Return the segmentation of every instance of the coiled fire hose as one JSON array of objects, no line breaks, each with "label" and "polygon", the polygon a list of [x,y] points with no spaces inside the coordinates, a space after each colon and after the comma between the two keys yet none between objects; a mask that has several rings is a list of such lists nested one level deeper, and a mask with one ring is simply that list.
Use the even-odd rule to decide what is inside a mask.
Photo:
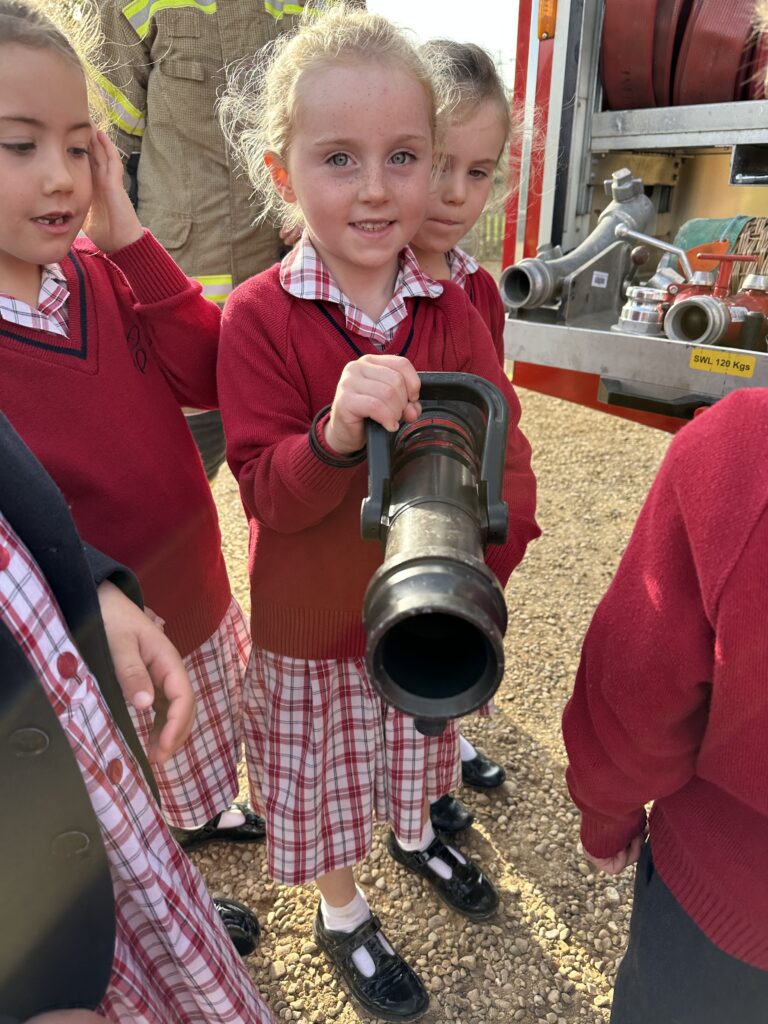
[{"label": "coiled fire hose", "polygon": [[606,107],[617,110],[673,105],[719,103],[746,98],[760,98],[768,52],[765,34],[760,38],[755,31],[754,0],[649,0],[645,4],[632,0],[605,0],[605,8],[601,52],[601,75]]}]

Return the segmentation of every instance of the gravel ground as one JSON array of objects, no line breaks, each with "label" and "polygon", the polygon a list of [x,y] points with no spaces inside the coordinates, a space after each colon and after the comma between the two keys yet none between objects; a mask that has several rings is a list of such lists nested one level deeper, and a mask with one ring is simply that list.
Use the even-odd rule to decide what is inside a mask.
[{"label": "gravel ground", "polygon": [[[507,588],[510,624],[506,642],[506,674],[497,698],[498,714],[491,720],[467,719],[463,731],[475,744],[507,767],[509,781],[489,795],[464,790],[461,795],[476,813],[476,823],[459,845],[483,864],[500,888],[502,904],[495,920],[475,925],[450,912],[420,881],[392,862],[384,847],[385,828],[378,825],[371,859],[359,872],[359,881],[390,937],[418,971],[433,997],[426,1024],[478,1024],[607,1022],[612,980],[625,943],[632,884],[631,873],[616,879],[593,875],[578,851],[578,821],[563,784],[564,755],[558,722],[577,667],[580,642],[595,606],[611,578],[644,497],[669,442],[669,435],[523,390],[523,429],[531,440],[539,486],[539,520],[545,535],[533,546]],[[243,899],[258,913],[265,932],[257,953],[247,961],[252,977],[280,1021],[350,1023],[370,1019],[358,1015],[310,938],[317,897],[311,887],[292,889],[273,884],[266,876],[264,848],[245,849],[219,843],[193,856],[212,889]],[[247,606],[246,527],[235,483],[224,468],[214,486],[233,585],[242,605]]]}]

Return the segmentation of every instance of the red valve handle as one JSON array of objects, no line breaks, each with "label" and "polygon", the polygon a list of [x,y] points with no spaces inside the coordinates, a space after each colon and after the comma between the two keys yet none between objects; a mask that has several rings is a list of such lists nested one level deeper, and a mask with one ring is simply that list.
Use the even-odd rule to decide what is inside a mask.
[{"label": "red valve handle", "polygon": [[712,295],[717,298],[726,297],[729,293],[730,280],[734,264],[738,262],[757,262],[759,258],[757,255],[739,254],[721,254],[702,252],[697,254],[696,259],[718,261],[718,266],[716,280],[713,288]]}]

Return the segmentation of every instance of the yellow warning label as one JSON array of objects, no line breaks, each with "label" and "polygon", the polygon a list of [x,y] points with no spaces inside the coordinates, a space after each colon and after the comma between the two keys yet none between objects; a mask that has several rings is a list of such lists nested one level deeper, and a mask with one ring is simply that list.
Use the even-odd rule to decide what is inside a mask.
[{"label": "yellow warning label", "polygon": [[756,359],[755,355],[738,354],[723,351],[713,348],[694,348],[691,353],[689,365],[692,369],[748,378],[753,376],[756,364]]}]

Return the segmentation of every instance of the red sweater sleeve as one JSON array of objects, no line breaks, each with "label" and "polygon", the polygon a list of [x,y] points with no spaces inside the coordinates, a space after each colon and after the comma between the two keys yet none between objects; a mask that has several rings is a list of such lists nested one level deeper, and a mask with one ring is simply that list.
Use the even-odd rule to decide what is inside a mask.
[{"label": "red sweater sleeve", "polygon": [[489,546],[486,553],[486,562],[504,586],[525,553],[528,543],[538,537],[541,532],[535,520],[536,500],[536,481],[531,464],[531,446],[520,428],[521,408],[517,395],[511,383],[502,370],[486,325],[477,310],[467,301],[469,337],[458,343],[467,354],[465,370],[485,378],[497,385],[507,400],[509,418],[507,447],[503,487],[503,497],[508,506],[508,536],[506,544]]},{"label": "red sweater sleeve", "polygon": [[581,838],[586,850],[598,857],[610,857],[625,847],[645,826],[645,803],[672,794],[692,777],[706,723],[714,659],[714,632],[705,609],[685,518],[680,505],[678,487],[684,485],[674,443],[650,492],[613,581],[596,612],[585,638],[574,690],[563,715],[563,733],[569,760],[566,777],[571,796],[582,812]]},{"label": "red sweater sleeve", "polygon": [[487,305],[488,325],[497,357],[501,366],[504,367],[504,334],[505,312],[498,286],[492,275],[481,266],[476,273],[479,286],[481,279]]},{"label": "red sweater sleeve", "polygon": [[501,298],[497,290],[495,294],[497,300],[493,302],[492,315],[491,332],[496,354],[502,368],[505,360],[504,339],[505,312]]},{"label": "red sweater sleeve", "polygon": [[304,373],[288,340],[290,328],[290,304],[279,289],[270,288],[265,277],[258,275],[239,287],[228,300],[224,314],[218,365],[218,383],[221,409],[227,440],[227,461],[239,484],[245,510],[267,527],[279,533],[296,533],[321,521],[343,501],[354,478],[353,468],[336,468],[321,461],[310,448],[309,431],[314,414],[300,388]]},{"label": "red sweater sleeve", "polygon": [[122,272],[116,286],[117,299],[122,306],[133,310],[150,339],[154,358],[161,368],[178,404],[202,408],[215,408],[218,404],[216,388],[216,363],[221,314],[218,305],[202,297],[200,284],[185,275],[166,251],[148,230],[141,238],[106,258]]}]

